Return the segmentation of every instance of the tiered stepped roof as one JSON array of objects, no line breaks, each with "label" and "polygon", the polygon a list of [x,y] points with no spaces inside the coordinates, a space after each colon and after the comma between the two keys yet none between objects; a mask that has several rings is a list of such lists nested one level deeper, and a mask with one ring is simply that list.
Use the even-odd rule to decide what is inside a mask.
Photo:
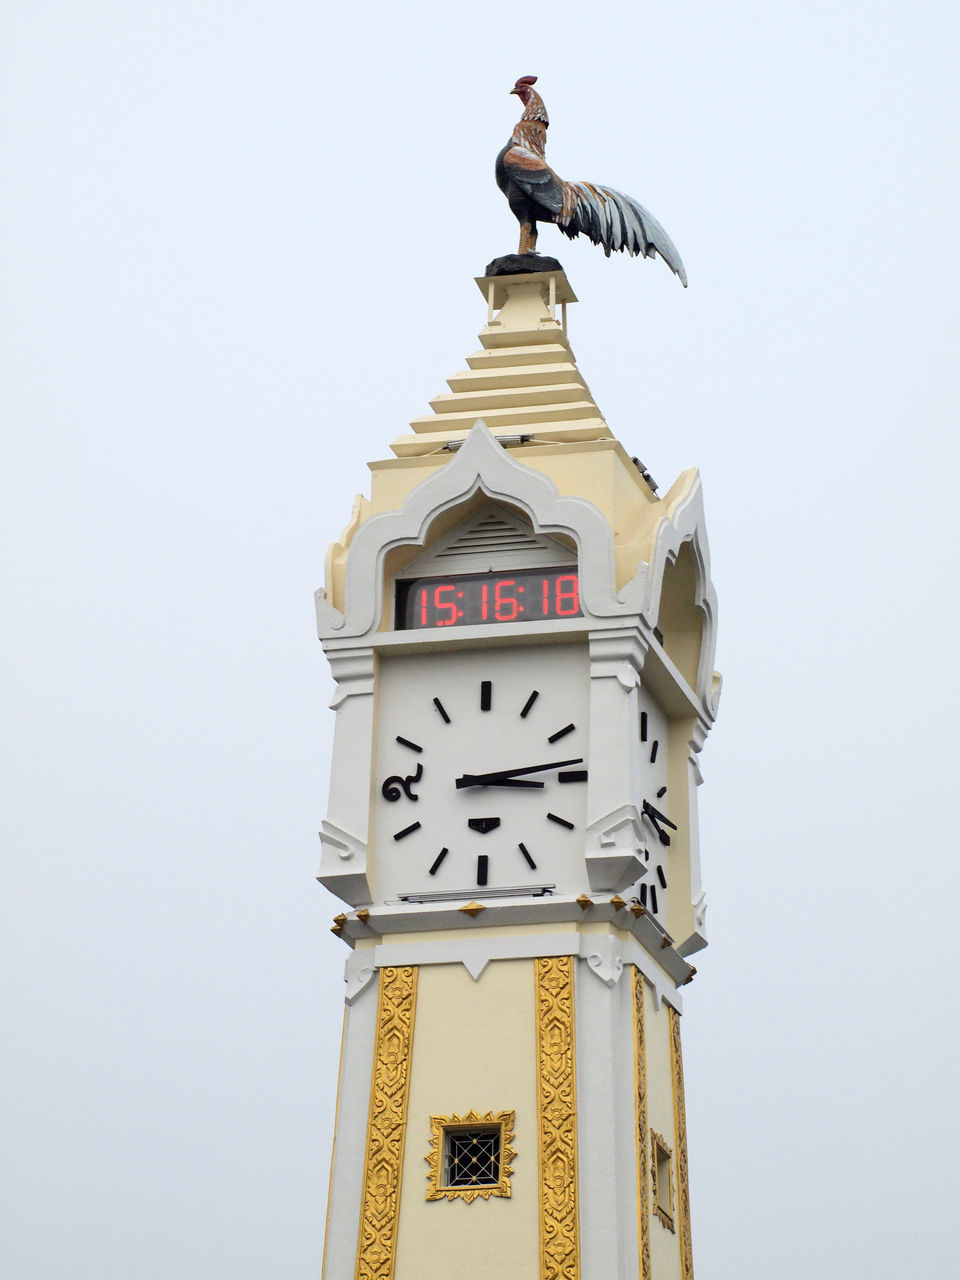
[{"label": "tiered stepped roof", "polygon": [[564,442],[612,439],[612,434],[580,373],[566,333],[566,303],[577,301],[562,271],[479,278],[476,282],[488,300],[488,323],[479,336],[482,348],[467,358],[467,369],[448,378],[449,391],[430,401],[431,413],[412,420],[413,435],[399,436],[390,447],[400,457],[423,456],[461,441],[479,418],[495,435],[549,442]]}]

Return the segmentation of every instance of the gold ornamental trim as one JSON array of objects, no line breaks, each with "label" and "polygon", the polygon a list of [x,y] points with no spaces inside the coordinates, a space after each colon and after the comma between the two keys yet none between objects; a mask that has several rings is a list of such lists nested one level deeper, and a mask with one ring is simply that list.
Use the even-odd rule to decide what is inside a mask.
[{"label": "gold ornamental trim", "polygon": [[[517,1155],[511,1144],[514,1137],[515,1111],[488,1112],[482,1115],[472,1109],[463,1116],[431,1116],[430,1150],[425,1158],[429,1167],[426,1200],[451,1199],[463,1199],[470,1203],[478,1197],[487,1199],[493,1196],[509,1198],[511,1194],[510,1177],[513,1171],[511,1161]],[[444,1185],[443,1154],[446,1131],[452,1129],[471,1129],[479,1126],[500,1127],[500,1140],[499,1183],[486,1185],[453,1187]]]},{"label": "gold ornamental trim", "polygon": [[355,1280],[392,1280],[394,1274],[402,1171],[418,973],[416,966],[386,967],[380,969],[375,1048],[363,1180],[363,1196],[360,1219]]},{"label": "gold ornamental trim", "polygon": [[540,1192],[540,1280],[580,1280],[580,1255],[577,1168],[577,1134],[573,957],[568,955],[535,959],[535,990],[537,1010],[538,1117]]},{"label": "gold ornamental trim", "polygon": [[649,1220],[650,1186],[649,1170],[646,1156],[648,1140],[646,1052],[644,997],[644,980],[641,972],[634,966],[632,970],[635,1037],[635,1089],[637,1113],[637,1186],[638,1208],[638,1245],[641,1267],[639,1280],[651,1280],[650,1227]]},{"label": "gold ornamental trim", "polygon": [[677,1159],[677,1179],[678,1201],[677,1209],[682,1280],[693,1280],[692,1247],[685,1106],[679,1015],[673,1007],[669,1008],[675,1127]]}]

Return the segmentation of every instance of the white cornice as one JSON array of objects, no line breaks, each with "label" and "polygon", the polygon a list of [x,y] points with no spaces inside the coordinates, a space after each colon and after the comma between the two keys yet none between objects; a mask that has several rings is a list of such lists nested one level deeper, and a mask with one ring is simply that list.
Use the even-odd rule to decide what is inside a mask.
[{"label": "white cornice", "polygon": [[461,963],[474,980],[478,980],[489,963],[504,960],[566,955],[574,955],[583,960],[592,974],[608,987],[616,986],[626,965],[634,965],[653,987],[657,1006],[663,1000],[682,1013],[682,998],[670,976],[655,963],[650,955],[634,938],[607,933],[581,933],[572,931],[553,934],[527,934],[508,936],[486,934],[473,938],[441,937],[435,940],[388,941],[351,953],[345,964],[346,1001],[350,1005],[367,986],[379,968]]}]

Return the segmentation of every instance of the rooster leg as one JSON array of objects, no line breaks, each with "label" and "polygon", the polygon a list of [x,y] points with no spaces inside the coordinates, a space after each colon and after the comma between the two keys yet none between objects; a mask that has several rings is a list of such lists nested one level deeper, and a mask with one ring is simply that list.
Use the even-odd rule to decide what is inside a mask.
[{"label": "rooster leg", "polygon": [[518,253],[522,254],[535,252],[537,240],[537,230],[535,222],[521,222],[521,229]]}]

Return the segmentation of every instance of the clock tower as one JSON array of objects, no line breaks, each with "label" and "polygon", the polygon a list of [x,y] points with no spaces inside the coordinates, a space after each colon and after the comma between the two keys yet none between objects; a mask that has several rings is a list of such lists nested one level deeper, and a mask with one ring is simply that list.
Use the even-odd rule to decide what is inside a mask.
[{"label": "clock tower", "polygon": [[567,337],[567,309],[576,297],[557,268],[478,279],[488,314],[477,352],[372,471],[371,498],[358,498],[348,527],[327,554],[326,587],[316,595],[319,632],[336,684],[333,765],[319,880],[345,904],[332,927],[347,945],[345,1011],[323,1277],[328,1280],[687,1280],[693,1276],[680,1029],[681,989],[695,974],[691,958],[706,942],[697,832],[698,757],[720,696],[713,664],[716,613],[698,474],[688,470],[660,498],[645,468],[616,440],[582,379]]}]

